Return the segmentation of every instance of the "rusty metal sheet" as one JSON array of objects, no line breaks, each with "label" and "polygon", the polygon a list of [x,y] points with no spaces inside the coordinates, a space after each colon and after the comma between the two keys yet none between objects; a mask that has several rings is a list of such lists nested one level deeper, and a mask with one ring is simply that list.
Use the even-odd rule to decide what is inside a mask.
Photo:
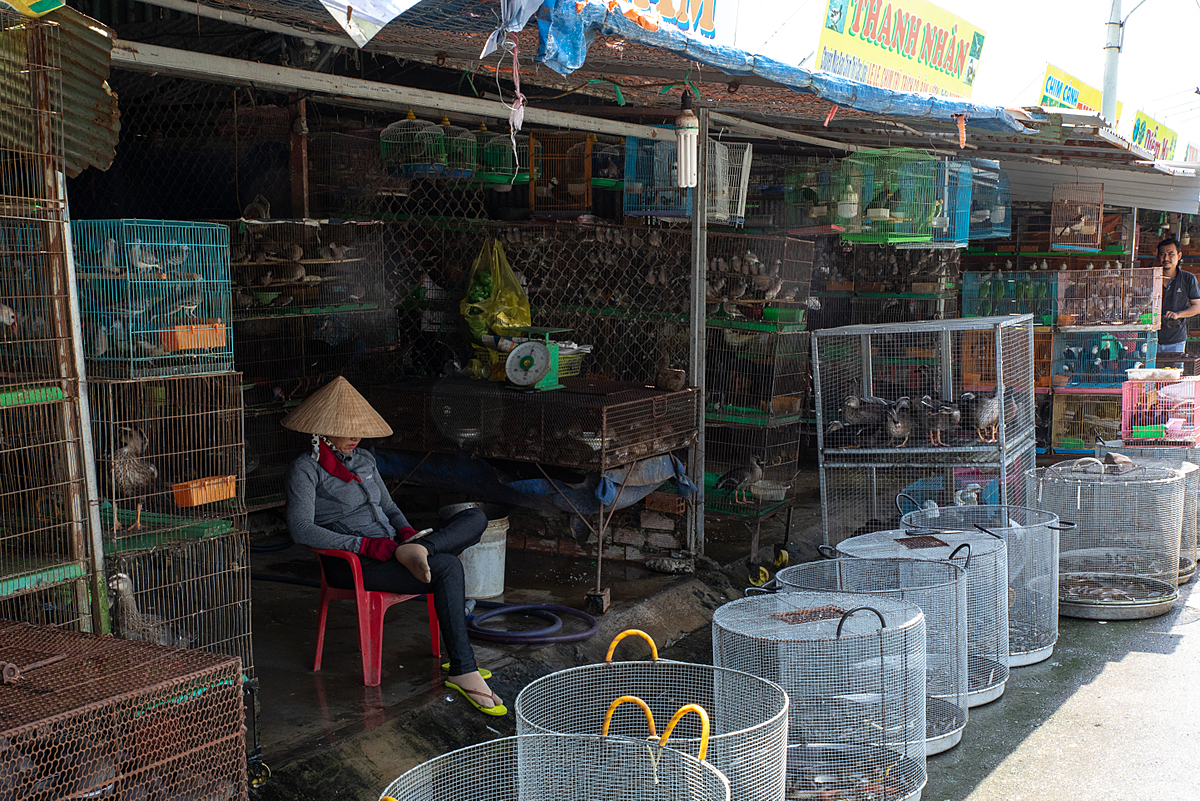
[{"label": "rusty metal sheet", "polygon": [[113,161],[120,128],[120,118],[117,95],[108,87],[110,56],[115,33],[105,25],[65,5],[45,17],[59,24],[62,81],[63,131],[65,142],[64,172],[73,179],[90,166],[106,171]]}]

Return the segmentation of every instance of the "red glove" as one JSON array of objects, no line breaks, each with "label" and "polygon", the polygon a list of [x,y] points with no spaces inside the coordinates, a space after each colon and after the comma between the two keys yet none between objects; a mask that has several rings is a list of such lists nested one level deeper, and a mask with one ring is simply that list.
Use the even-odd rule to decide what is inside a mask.
[{"label": "red glove", "polygon": [[410,539],[417,534],[417,530],[410,526],[405,526],[397,531],[394,540],[398,543],[403,543]]},{"label": "red glove", "polygon": [[385,537],[364,537],[361,541],[359,554],[375,560],[386,561],[394,558],[394,553],[398,546],[393,540]]}]

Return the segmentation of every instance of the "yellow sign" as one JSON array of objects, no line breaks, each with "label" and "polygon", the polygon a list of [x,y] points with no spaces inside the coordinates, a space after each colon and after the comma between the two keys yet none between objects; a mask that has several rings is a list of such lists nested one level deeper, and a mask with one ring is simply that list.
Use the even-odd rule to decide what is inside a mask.
[{"label": "yellow sign", "polygon": [[63,0],[0,0],[0,7],[6,6],[10,7],[24,16],[36,18],[44,15],[64,5]]},{"label": "yellow sign", "polygon": [[1173,160],[1178,137],[1177,133],[1142,112],[1138,111],[1135,117],[1133,131],[1131,138],[1132,142],[1151,151],[1157,160]]},{"label": "yellow sign", "polygon": [[817,69],[868,85],[905,92],[920,92],[953,97],[969,97],[975,81],[985,36],[979,28],[924,0],[829,0],[818,46]]},{"label": "yellow sign", "polygon": [[[1054,107],[1074,109],[1098,113],[1101,107],[1102,95],[1101,91],[1083,82],[1053,65],[1048,64],[1041,90],[1039,104],[1044,107]],[[1117,119],[1121,119],[1122,103],[1118,102],[1116,107]]]},{"label": "yellow sign", "polygon": [[1200,162],[1200,146],[1198,146],[1189,142],[1186,147],[1184,158],[1181,160],[1191,163]]}]

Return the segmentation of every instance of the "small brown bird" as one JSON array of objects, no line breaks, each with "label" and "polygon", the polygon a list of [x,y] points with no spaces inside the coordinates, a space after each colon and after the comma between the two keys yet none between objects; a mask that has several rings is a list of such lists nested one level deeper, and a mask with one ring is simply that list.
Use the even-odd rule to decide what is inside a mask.
[{"label": "small brown bird", "polygon": [[296,243],[292,243],[284,246],[284,256],[288,261],[298,262],[302,259],[304,254],[302,246]]},{"label": "small brown bird", "polygon": [[117,431],[122,446],[112,453],[110,466],[113,488],[112,509],[113,531],[123,529],[118,520],[118,499],[137,498],[135,522],[128,528],[135,531],[143,528],[140,520],[143,507],[142,499],[158,478],[158,468],[144,455],[149,446],[148,437],[139,429],[128,426],[120,426]]}]

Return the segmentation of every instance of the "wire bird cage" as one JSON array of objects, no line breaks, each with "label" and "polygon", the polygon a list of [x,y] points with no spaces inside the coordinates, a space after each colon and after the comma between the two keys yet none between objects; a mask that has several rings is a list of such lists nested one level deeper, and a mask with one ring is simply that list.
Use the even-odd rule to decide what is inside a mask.
[{"label": "wire bird cage", "polygon": [[1157,354],[1157,331],[1084,332],[1060,331],[1054,334],[1051,384],[1056,388],[1070,387],[1098,389],[1120,389],[1126,378],[1126,370],[1154,367]]},{"label": "wire bird cage", "polygon": [[626,217],[691,218],[692,189],[678,186],[677,146],[674,139],[655,140],[636,137],[626,137],[623,197],[623,210]]},{"label": "wire bird cage", "polygon": [[973,177],[970,207],[969,240],[1006,239],[1011,235],[1011,196],[1007,173],[999,167],[999,161],[972,158],[970,165]]},{"label": "wire bird cage", "polygon": [[588,133],[537,131],[530,133],[530,147],[541,152],[541,169],[532,174],[529,186],[529,203],[532,210],[540,213],[573,215],[592,211],[592,139]]},{"label": "wire bird cage", "polygon": [[286,499],[284,480],[288,466],[296,458],[311,451],[310,436],[284,428],[279,423],[291,408],[252,408],[246,410],[244,420],[246,482],[245,487],[246,506],[249,511],[283,505]]},{"label": "wire bird cage", "polygon": [[839,606],[869,605],[876,600],[911,603],[920,608],[925,618],[926,649],[925,753],[931,755],[945,751],[958,743],[968,719],[967,584],[965,571],[955,564],[914,559],[867,559],[840,558],[815,561],[786,568],[777,574],[777,581],[785,592],[797,591],[854,593],[859,599],[842,601]]},{"label": "wire bird cage", "polygon": [[1111,331],[1115,325],[1127,330],[1157,330],[1161,325],[1162,275],[1158,268],[1133,268],[1113,267],[1088,270],[1066,270],[1058,272],[1058,307],[1056,323],[1060,329],[1076,328]]},{"label": "wire bird cage", "polygon": [[1058,313],[1058,271],[1006,271],[1002,272],[964,272],[962,278],[962,304],[964,317],[983,317],[1013,314],[1033,314],[1035,326],[1056,326]]},{"label": "wire bird cage", "polygon": [[5,797],[44,801],[72,798],[247,798],[242,675],[234,658],[0,620],[0,660],[13,667],[21,681],[0,686],[0,705],[4,722],[0,735],[0,770]]},{"label": "wire bird cage", "polygon": [[474,133],[463,127],[450,124],[448,119],[444,118],[439,126],[442,132],[445,149],[446,163],[441,176],[446,179],[462,179],[472,177],[477,167],[477,140]]},{"label": "wire bird cage", "polygon": [[[453,751],[420,764],[395,780],[384,791],[379,801],[568,801],[596,798],[619,798],[623,801],[656,801],[669,798],[684,801],[730,801],[729,781],[712,764],[658,743],[612,736],[584,735],[534,735],[496,739]],[[603,721],[599,716],[592,724],[597,731]]]},{"label": "wire bird cage", "polygon": [[1119,394],[1111,392],[1104,393],[1095,391],[1075,392],[1068,390],[1058,390],[1053,397],[1050,445],[1056,454],[1091,454],[1096,442],[1120,438],[1121,403]]},{"label": "wire bird cage", "polygon": [[927,242],[901,243],[897,247],[920,249],[948,249],[963,248],[967,247],[970,228],[973,191],[973,179],[972,168],[968,162],[948,159],[939,159],[936,164],[936,181],[933,192],[933,211],[930,221],[931,237]]},{"label": "wire bird cage", "polygon": [[101,522],[109,539],[124,541],[124,547],[148,547],[173,539],[200,539],[231,532],[244,517],[244,482],[241,373],[145,380],[90,379],[87,386],[96,454],[96,468],[102,495]]},{"label": "wire bird cage", "polygon": [[956,290],[961,259],[958,249],[905,249],[898,246],[884,245],[874,247],[860,244],[853,246],[844,256],[845,278],[852,282],[855,293],[935,294]]},{"label": "wire bird cage", "polygon": [[789,592],[735,600],[716,609],[713,619],[713,659],[718,668],[752,672],[783,687],[792,701],[788,719],[787,798],[843,798],[918,799],[926,782],[926,668],[925,661],[926,621],[919,606],[886,597],[872,598],[829,592]]},{"label": "wire bird cage", "polygon": [[837,192],[839,184],[839,164],[835,160],[808,164],[794,165],[787,169],[784,179],[784,201],[786,205],[786,212],[780,222],[783,227],[794,229],[820,228],[831,225],[837,210]]},{"label": "wire bird cage", "polygon": [[540,172],[542,147],[539,143],[535,146],[532,159],[530,157],[531,139],[526,133],[511,138],[503,134],[493,134],[480,141],[480,163],[475,177],[497,191],[510,191],[512,184],[529,182],[531,174],[536,175]]},{"label": "wire bird cage", "polygon": [[1050,242],[1051,250],[1063,250],[1081,252],[1099,252],[1103,244],[1103,183],[1055,183],[1052,192]]},{"label": "wire bird cage", "polygon": [[825,542],[833,546],[850,535],[898,527],[894,499],[901,492],[945,506],[972,503],[1020,504],[1023,488],[1022,471],[1032,465],[1035,444],[1031,317],[979,318],[886,325],[860,325],[813,332],[813,356]]},{"label": "wire bird cage", "polygon": [[129,550],[113,546],[106,558],[113,634],[121,638],[210,652],[239,658],[244,677],[254,677],[251,637],[251,607],[248,535],[244,532],[235,532],[206,539],[176,542],[148,550]]},{"label": "wire bird cage", "polygon": [[1194,449],[1200,441],[1200,428],[1197,417],[1197,389],[1200,385],[1200,377],[1190,376],[1174,380],[1133,380],[1123,382],[1121,393],[1121,439],[1130,445],[1157,447],[1175,445]]},{"label": "wire bird cage", "polygon": [[958,318],[958,294],[953,292],[939,292],[930,295],[875,293],[859,293],[850,299],[849,325],[917,322],[921,321],[954,319]]},{"label": "wire bird cage", "polygon": [[88,375],[116,378],[137,378],[226,372],[233,369],[232,339],[228,331],[231,307],[228,229],[219,224],[138,220],[87,220],[71,222]]},{"label": "wire bird cage", "polygon": [[705,418],[707,422],[775,425],[799,422],[808,405],[810,387],[810,334],[806,332],[777,333],[771,325],[745,323],[735,328],[732,321],[710,322],[707,328],[705,360],[706,404]]},{"label": "wire bird cage", "polygon": [[1109,452],[1119,453],[1133,458],[1137,464],[1172,467],[1183,471],[1185,475],[1185,489],[1183,519],[1181,532],[1180,561],[1178,584],[1189,582],[1195,573],[1200,552],[1197,540],[1200,524],[1196,518],[1200,519],[1200,468],[1200,450],[1176,447],[1158,448],[1125,447],[1119,440],[1096,443],[1096,457],[1102,459]]},{"label": "wire bird cage", "polygon": [[806,302],[810,296],[814,250],[814,243],[810,240],[788,237],[709,232],[705,249],[709,259],[706,274],[706,313],[712,324],[737,326],[746,321],[772,324],[782,331],[799,331],[805,320]]},{"label": "wire bird cage", "polygon": [[[907,528],[974,531],[978,525],[1002,538],[1007,546],[1007,587],[1008,649],[1010,667],[1026,666],[1045,660],[1051,655],[1058,637],[1058,540],[1060,527],[1069,527],[1071,523],[1061,523],[1053,513],[1016,506],[979,505],[916,510],[903,515],[902,525]],[[968,604],[973,590],[974,574],[968,570]]]},{"label": "wire bird cage", "polygon": [[[643,700],[657,726],[668,720],[683,705],[695,703],[707,711],[710,718],[707,761],[729,779],[731,799],[745,801],[783,798],[785,754],[788,743],[788,694],[778,685],[750,673],[724,667],[659,659],[653,641],[642,632],[626,631],[613,640],[606,662],[558,671],[526,685],[516,700],[517,735],[574,735],[594,733],[612,703],[625,695]],[[608,734],[637,739],[656,735],[638,703],[622,704],[612,716]],[[684,716],[670,741],[671,747],[695,757],[702,741],[699,717]],[[619,641],[631,633],[643,636],[650,642],[652,661],[612,661],[612,655]]]},{"label": "wire bird cage", "polygon": [[903,148],[859,151],[843,159],[844,181],[859,198],[855,215],[842,215],[851,208],[839,209],[838,216],[852,216],[856,223],[846,227],[843,238],[853,242],[878,243],[900,243],[929,242],[933,236],[933,219],[937,214],[938,160],[923,151]]},{"label": "wire bird cage", "polygon": [[623,179],[625,159],[625,152],[624,140],[619,143],[593,141],[592,150],[592,176],[594,185],[598,185],[606,188],[619,188],[618,183]]},{"label": "wire bird cage", "polygon": [[436,178],[444,175],[447,164],[445,133],[442,127],[432,122],[417,119],[410,110],[408,117],[388,125],[380,134],[380,150],[383,167],[393,176],[410,178]]},{"label": "wire bird cage", "polygon": [[744,224],[753,150],[753,146],[748,143],[725,143],[709,139],[707,158],[707,217],[711,223],[740,226]]},{"label": "wire bird cage", "polygon": [[1010,601],[1007,548],[1002,537],[973,530],[953,530],[935,518],[930,526],[870,533],[844,540],[837,545],[838,554],[858,558],[910,558],[934,561],[953,561],[962,557],[967,586],[968,707],[974,707],[994,701],[1003,694],[1009,674],[1009,627],[1008,612]]},{"label": "wire bird cage", "polygon": [[[761,517],[791,502],[794,495],[794,481],[797,473],[802,424],[798,422],[773,426],[761,425],[720,425],[708,422],[705,427],[705,506],[708,511],[716,511],[750,517]],[[759,470],[754,470],[752,460],[756,460]]]},{"label": "wire bird cage", "polygon": [[379,131],[375,128],[351,132],[325,131],[309,134],[307,146],[310,214],[318,218],[355,216],[369,209],[372,201],[391,179],[383,167],[378,142]]},{"label": "wire bird cage", "polygon": [[1140,465],[1128,471],[1119,465],[1108,466],[1089,457],[1029,472],[1031,505],[1078,524],[1060,535],[1060,566],[1059,603],[1060,615],[1105,620],[1148,618],[1167,612],[1176,600],[1186,479],[1180,470]]}]

